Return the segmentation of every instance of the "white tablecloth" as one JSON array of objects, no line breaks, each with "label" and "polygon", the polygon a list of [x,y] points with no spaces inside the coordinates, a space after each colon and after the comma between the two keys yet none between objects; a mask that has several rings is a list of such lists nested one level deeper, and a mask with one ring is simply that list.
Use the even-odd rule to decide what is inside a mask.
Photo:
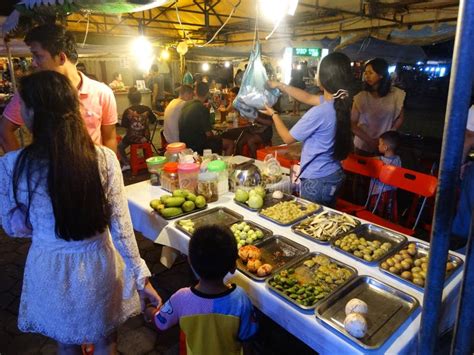
[{"label": "white tablecloth", "polygon": [[[368,353],[343,336],[327,328],[315,318],[314,313],[304,313],[268,290],[264,283],[254,282],[243,274],[237,271],[231,280],[244,288],[255,306],[281,326],[320,353],[344,354],[353,353]],[[230,193],[207,207],[225,206],[244,216],[244,219],[253,221],[272,230],[275,235],[282,235],[308,247],[311,252],[318,251],[357,268],[358,275],[369,275],[387,283],[415,297],[420,303],[420,309],[411,316],[376,353],[404,353],[415,353],[421,317],[421,306],[423,302],[423,293],[379,271],[377,267],[364,264],[336,251],[329,246],[320,245],[293,233],[289,227],[282,227],[260,217],[256,214],[237,205],[232,200],[234,195]],[[175,228],[175,221],[167,221],[152,213],[149,204],[150,200],[166,193],[159,187],[152,186],[146,181],[127,186],[126,190],[134,228],[148,238],[155,242],[178,250],[182,253],[187,254],[189,239],[187,235]],[[456,311],[457,299],[462,273],[458,272],[446,286],[443,297],[444,303],[442,321],[440,327],[441,332],[453,325]],[[171,256],[165,252],[162,261],[172,263]],[[407,237],[411,240],[417,239]]]}]

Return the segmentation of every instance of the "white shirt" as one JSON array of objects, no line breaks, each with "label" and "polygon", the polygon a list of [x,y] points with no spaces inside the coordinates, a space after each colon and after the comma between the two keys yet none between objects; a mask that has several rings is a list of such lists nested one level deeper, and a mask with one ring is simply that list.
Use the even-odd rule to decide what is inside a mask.
[{"label": "white shirt", "polygon": [[171,101],[167,106],[164,113],[164,136],[167,142],[170,143],[179,142],[179,120],[181,115],[181,111],[186,101],[180,98],[176,98]]},{"label": "white shirt", "polygon": [[474,133],[474,105],[472,105],[468,113],[467,128],[469,131],[473,131]]}]

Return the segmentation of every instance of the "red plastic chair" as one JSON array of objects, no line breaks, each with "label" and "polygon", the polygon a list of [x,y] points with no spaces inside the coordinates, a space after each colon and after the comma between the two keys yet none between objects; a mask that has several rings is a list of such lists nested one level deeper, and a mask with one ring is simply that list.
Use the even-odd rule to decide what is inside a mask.
[{"label": "red plastic chair", "polygon": [[[381,170],[384,164],[381,160],[374,158],[361,156],[354,154],[350,154],[342,163],[343,169],[347,172],[360,175],[371,178],[378,178]],[[352,203],[346,200],[341,199],[337,199],[335,208],[340,211],[353,214],[357,212],[365,209],[368,205],[371,193],[370,194],[370,190],[368,196],[364,206]]]},{"label": "red plastic chair", "polygon": [[[413,235],[418,224],[425,206],[427,199],[433,197],[436,191],[437,185],[437,178],[433,176],[417,172],[407,169],[388,165],[384,165],[380,173],[379,180],[384,184],[393,186],[399,189],[413,193],[414,195],[406,220],[406,224],[412,227],[408,227],[394,223],[378,216],[374,213],[377,208],[378,200],[372,212],[366,211],[359,211],[356,215],[358,217],[408,235]],[[420,208],[418,209],[420,199],[423,199]]]},{"label": "red plastic chair", "polygon": [[[147,169],[146,159],[153,156],[152,147],[150,143],[146,142],[141,144],[132,144],[130,147],[130,164],[132,175],[137,175],[139,171],[143,169]],[[138,150],[142,150],[142,156],[139,156]]]}]

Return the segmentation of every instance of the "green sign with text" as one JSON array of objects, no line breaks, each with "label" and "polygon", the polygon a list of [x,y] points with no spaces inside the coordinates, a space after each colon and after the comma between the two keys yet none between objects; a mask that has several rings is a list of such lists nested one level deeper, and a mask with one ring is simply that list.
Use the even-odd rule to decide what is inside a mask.
[{"label": "green sign with text", "polygon": [[320,57],[321,55],[321,49],[319,48],[293,48],[293,55],[296,56],[301,56],[316,57]]}]

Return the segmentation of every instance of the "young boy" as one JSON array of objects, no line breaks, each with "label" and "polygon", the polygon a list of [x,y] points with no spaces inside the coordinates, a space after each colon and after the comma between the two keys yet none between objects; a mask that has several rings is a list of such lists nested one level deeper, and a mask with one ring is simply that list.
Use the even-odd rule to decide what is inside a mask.
[{"label": "young boy", "polygon": [[[380,215],[385,214],[390,219],[392,219],[393,213],[392,215],[393,200],[395,198],[396,188],[389,185],[384,186],[380,181],[372,178],[370,188],[371,193],[370,208],[373,208],[381,191],[383,185],[383,190],[377,210]],[[401,167],[401,159],[396,153],[400,138],[399,133],[395,131],[387,131],[380,136],[379,139],[378,149],[381,154],[380,159],[387,165],[391,165]]]},{"label": "young boy", "polygon": [[159,310],[149,305],[145,311],[146,318],[151,319],[159,330],[165,330],[179,323],[181,330],[181,345],[184,334],[187,354],[242,354],[242,343],[254,336],[257,330],[253,307],[248,297],[242,289],[234,284],[230,285],[225,284],[223,280],[227,273],[234,273],[236,268],[237,250],[236,241],[229,229],[213,225],[201,227],[194,232],[189,244],[189,261],[192,269],[199,278],[198,285],[178,290]]}]

